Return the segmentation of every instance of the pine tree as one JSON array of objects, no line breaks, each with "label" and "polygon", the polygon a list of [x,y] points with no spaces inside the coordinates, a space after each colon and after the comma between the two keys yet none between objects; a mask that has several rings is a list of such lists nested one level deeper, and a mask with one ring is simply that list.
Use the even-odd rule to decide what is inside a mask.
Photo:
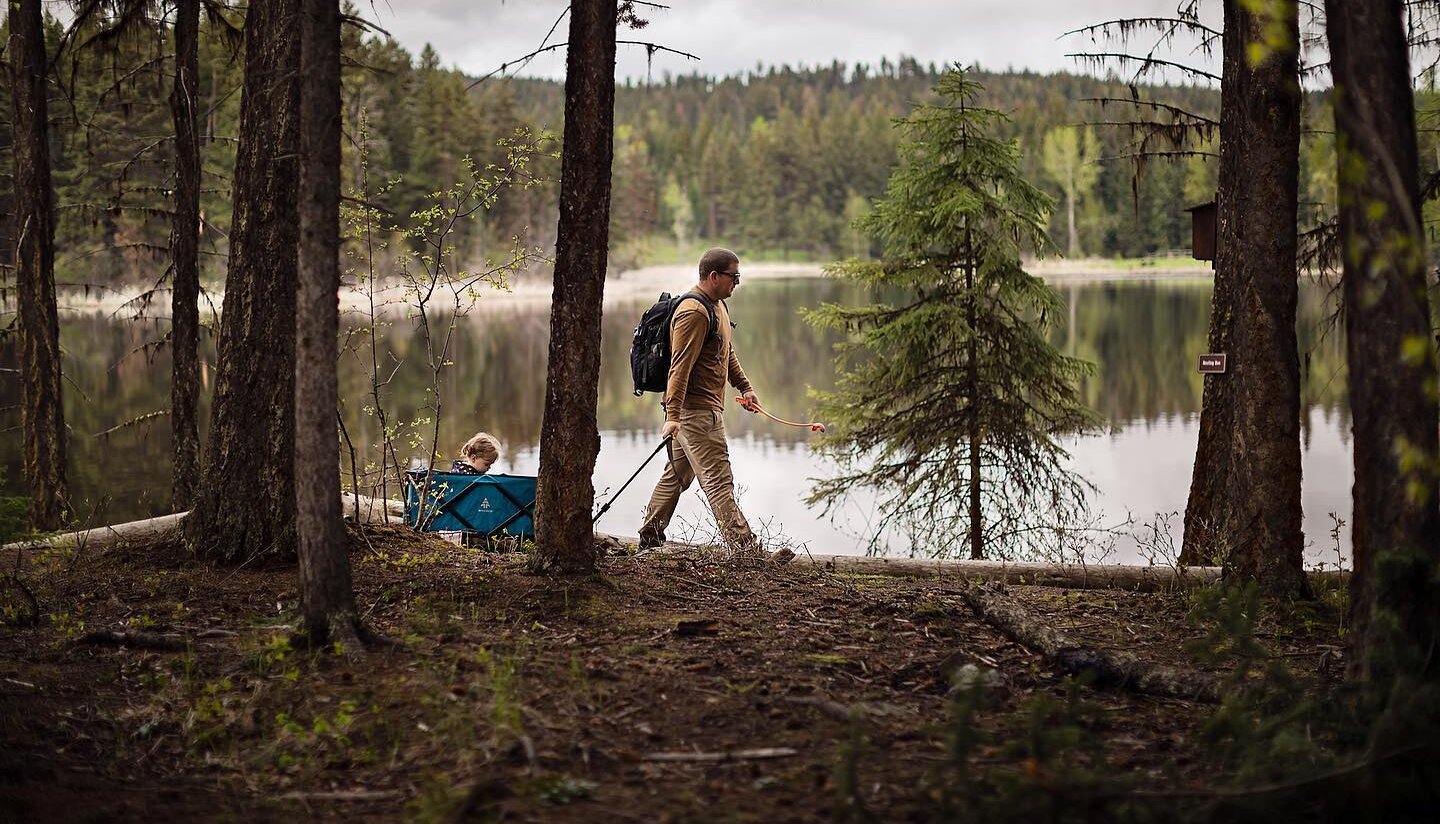
[{"label": "pine tree", "polygon": [[24,470],[31,494],[29,513],[30,525],[37,530],[58,530],[69,517],[69,489],[66,474],[66,431],[62,398],[62,358],[55,290],[55,198],[49,141],[47,52],[40,0],[10,0],[8,6],[9,34],[6,58],[11,92],[10,126],[13,157],[14,212],[11,230],[17,297],[17,321],[20,337],[21,404]]},{"label": "pine tree", "polygon": [[1299,353],[1296,341],[1298,180],[1301,119],[1298,10],[1290,1],[1257,10],[1241,0],[1224,2],[1223,63],[1215,289],[1212,299],[1208,352],[1228,353],[1226,373],[1206,376],[1191,488],[1185,514],[1181,563],[1222,563],[1228,580],[1255,580],[1266,593],[1293,597],[1309,593],[1303,565],[1301,482]]},{"label": "pine tree", "polygon": [[175,70],[170,100],[175,139],[175,187],[171,239],[173,270],[171,310],[172,318],[172,503],[177,511],[188,510],[200,479],[198,419],[199,382],[199,308],[200,286],[199,241],[202,157],[198,121],[198,57],[202,3],[198,0],[181,0],[176,4],[174,34]]},{"label": "pine tree", "polygon": [[341,11],[338,0],[304,0],[300,10],[301,34],[299,219],[295,375],[295,508],[301,608],[305,633],[311,645],[335,642],[352,652],[358,648],[363,633],[356,612],[340,504],[339,461],[336,421],[339,413],[337,359],[341,175]]},{"label": "pine tree", "polygon": [[[1414,105],[1401,0],[1363,3],[1327,0],[1327,32],[1334,80],[1339,224],[1344,254],[1344,297],[1349,401],[1354,423],[1353,551],[1355,568],[1350,583],[1352,674],[1364,680],[1375,698],[1394,697],[1401,726],[1430,714],[1440,670],[1435,653],[1440,634],[1440,511],[1436,472],[1440,465],[1440,446],[1437,442],[1437,372],[1420,199]],[[1395,679],[1415,676],[1431,685],[1422,689]]]},{"label": "pine tree", "polygon": [[292,559],[296,553],[294,476],[295,398],[295,314],[298,225],[297,196],[299,133],[299,0],[275,0],[248,6],[245,29],[246,57],[239,146],[234,175],[234,211],[211,421],[200,485],[183,526],[186,541],[199,554],[224,563],[243,563],[263,554]]},{"label": "pine tree", "polygon": [[883,493],[881,528],[903,527],[918,545],[933,541],[935,555],[948,552],[948,539],[964,537],[972,558],[1007,557],[1029,550],[1084,510],[1085,483],[1063,466],[1067,454],[1056,438],[1093,426],[1098,418],[1080,402],[1077,383],[1091,365],[1059,354],[1048,342],[1046,331],[1061,314],[1061,301],[1044,283],[1020,268],[1021,249],[1048,250],[1052,247],[1044,228],[1052,200],[1019,176],[1017,146],[990,136],[1006,116],[974,104],[982,89],[958,67],[942,76],[935,89],[938,102],[919,105],[901,125],[900,163],[889,182],[886,195],[858,225],[883,245],[879,262],[851,260],[833,267],[831,274],[877,287],[898,301],[853,308],[827,304],[807,317],[812,323],[848,332],[837,362],[842,372],[834,392],[819,393],[821,416],[836,423],[819,448],[839,461],[840,475],[815,484],[811,500],[832,505],[855,487],[873,487]]},{"label": "pine tree", "polygon": [[601,312],[607,256],[614,122],[614,66],[616,43],[617,8],[613,0],[587,0],[572,3],[566,78],[566,103],[560,208],[551,317],[546,399],[542,424],[536,510],[536,548],[530,566],[537,571],[556,573],[586,573],[594,570],[593,523],[589,514],[594,498],[592,475],[600,444],[596,420],[601,342]]}]

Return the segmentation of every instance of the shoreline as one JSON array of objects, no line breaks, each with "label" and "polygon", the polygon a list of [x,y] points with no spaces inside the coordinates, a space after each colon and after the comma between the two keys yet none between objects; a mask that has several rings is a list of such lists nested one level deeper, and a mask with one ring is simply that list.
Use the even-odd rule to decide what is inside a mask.
[{"label": "shoreline", "polygon": [[[1031,262],[1025,269],[1053,286],[1076,286],[1109,282],[1184,281],[1202,282],[1211,280],[1214,272],[1201,262],[1128,268],[1108,267],[1105,259],[1057,260]],[[609,277],[605,283],[603,305],[610,306],[646,298],[654,299],[664,290],[676,295],[695,281],[694,267],[684,264],[648,265]],[[549,280],[528,277],[505,289],[483,287],[470,312],[488,312],[543,307],[550,303],[554,287]],[[98,314],[121,315],[145,288],[108,291],[98,296],[93,292],[70,294],[62,288],[57,308],[61,314],[75,315]],[[744,264],[742,273],[749,281],[818,278],[825,277],[823,262]],[[340,307],[342,314],[358,314],[368,309],[369,297],[351,284],[341,286]],[[377,309],[405,309],[403,285],[391,282],[376,291]],[[148,304],[153,315],[168,315],[168,298],[159,294]],[[455,306],[456,300],[443,293],[434,299],[437,307]],[[223,300],[223,294],[210,295],[217,308]],[[13,312],[13,301],[5,301],[0,308]]]}]

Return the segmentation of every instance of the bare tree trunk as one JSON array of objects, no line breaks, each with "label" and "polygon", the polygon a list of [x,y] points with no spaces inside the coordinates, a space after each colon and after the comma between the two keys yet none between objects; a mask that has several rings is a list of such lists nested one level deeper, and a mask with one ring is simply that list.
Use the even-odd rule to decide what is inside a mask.
[{"label": "bare tree trunk", "polygon": [[615,0],[574,0],[571,5],[559,217],[545,408],[542,426],[536,517],[536,570],[567,573],[584,572],[595,568],[591,515],[594,499],[592,476],[600,444],[596,416],[601,338],[601,308],[607,259],[611,184],[617,8]]},{"label": "bare tree trunk", "polygon": [[341,510],[339,451],[336,422],[338,417],[339,231],[341,124],[341,20],[339,0],[302,0],[300,234],[296,327],[295,434],[296,520],[299,556],[300,601],[306,637],[313,646],[336,641],[353,646],[357,643],[357,620]]},{"label": "bare tree trunk", "polygon": [[1344,293],[1350,402],[1354,437],[1352,624],[1354,674],[1383,686],[1396,671],[1422,672],[1432,680],[1440,669],[1433,652],[1440,634],[1440,594],[1435,572],[1440,558],[1440,506],[1433,472],[1440,449],[1437,437],[1436,364],[1427,296],[1414,112],[1401,0],[1326,0],[1327,27],[1335,89],[1335,115],[1339,156],[1340,227],[1344,256]]},{"label": "bare tree trunk", "polygon": [[242,562],[266,553],[293,559],[295,552],[294,442],[295,434],[294,396],[299,90],[299,0],[270,0],[248,6],[245,31],[246,59],[241,108],[241,138],[236,161],[230,256],[219,342],[212,420],[201,482],[192,512],[183,525],[186,539],[196,552],[222,562]]},{"label": "bare tree trunk", "polygon": [[173,221],[170,247],[173,258],[172,283],[172,401],[171,414],[173,466],[172,473],[172,504],[175,511],[188,510],[200,479],[197,411],[198,403],[199,265],[198,258],[201,163],[196,111],[198,96],[198,36],[201,0],[178,0],[175,27],[175,76],[170,102],[175,135],[176,181]]},{"label": "bare tree trunk", "polygon": [[24,471],[30,490],[29,519],[36,530],[49,531],[60,528],[69,515],[69,494],[66,476],[66,446],[62,389],[62,366],[54,278],[54,199],[48,142],[47,61],[40,0],[9,0],[9,37],[7,51],[11,90],[13,147],[15,260],[20,344],[20,373]]},{"label": "bare tree trunk", "polygon": [[1292,4],[1285,13],[1285,44],[1272,48],[1257,65],[1245,54],[1252,43],[1266,42],[1265,24],[1239,0],[1225,0],[1218,246],[1209,346],[1228,355],[1227,373],[1206,377],[1199,441],[1186,516],[1182,563],[1222,562],[1228,579],[1256,580],[1268,594],[1307,596],[1301,523],[1299,415],[1299,362],[1296,342],[1298,166],[1300,95],[1298,80],[1298,15]]},{"label": "bare tree trunk", "polygon": [[[978,322],[974,281],[974,262],[972,257],[966,261],[967,321],[972,337],[967,345],[969,391],[971,396],[967,399],[970,409],[967,435],[969,454],[969,474],[968,485],[970,536],[970,560],[984,560],[984,523],[981,503],[982,437],[980,426],[979,398],[980,382],[978,371],[978,351],[974,331],[977,327]],[[966,245],[967,255],[972,255],[971,239],[967,230]]]},{"label": "bare tree trunk", "polygon": [[1076,199],[1077,187],[1074,181],[1075,172],[1072,168],[1071,180],[1066,192],[1068,224],[1068,239],[1067,256],[1073,259],[1079,256],[1080,250],[1078,231],[1076,220]]}]

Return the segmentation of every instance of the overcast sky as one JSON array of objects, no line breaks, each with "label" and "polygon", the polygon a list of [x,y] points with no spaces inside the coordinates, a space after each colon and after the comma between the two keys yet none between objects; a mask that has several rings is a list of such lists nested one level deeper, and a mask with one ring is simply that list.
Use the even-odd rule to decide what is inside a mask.
[{"label": "overcast sky", "polygon": [[[657,52],[649,72],[658,80],[663,72],[723,75],[752,70],[758,65],[827,65],[836,58],[850,65],[905,55],[940,65],[956,61],[992,69],[1082,70],[1064,53],[1094,48],[1087,38],[1059,36],[1069,30],[1115,18],[1173,14],[1178,0],[668,0],[671,9],[645,9],[652,24],[642,31],[622,30],[621,39],[645,40],[699,56],[699,61]],[[415,54],[428,42],[434,46],[444,65],[478,76],[537,49],[567,5],[563,0],[375,0],[366,14]],[[621,45],[617,76],[644,79],[647,69],[644,47]],[[520,74],[556,78],[563,77],[564,50],[537,57]],[[568,24],[562,21],[549,42],[565,42]]]}]

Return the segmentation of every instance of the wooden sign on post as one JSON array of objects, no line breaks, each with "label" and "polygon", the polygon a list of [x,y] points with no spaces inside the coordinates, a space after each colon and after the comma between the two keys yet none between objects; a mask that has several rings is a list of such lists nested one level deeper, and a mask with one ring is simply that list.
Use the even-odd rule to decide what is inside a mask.
[{"label": "wooden sign on post", "polygon": [[1198,371],[1203,374],[1222,374],[1226,372],[1227,356],[1225,353],[1208,353],[1199,355],[1198,367]]}]

